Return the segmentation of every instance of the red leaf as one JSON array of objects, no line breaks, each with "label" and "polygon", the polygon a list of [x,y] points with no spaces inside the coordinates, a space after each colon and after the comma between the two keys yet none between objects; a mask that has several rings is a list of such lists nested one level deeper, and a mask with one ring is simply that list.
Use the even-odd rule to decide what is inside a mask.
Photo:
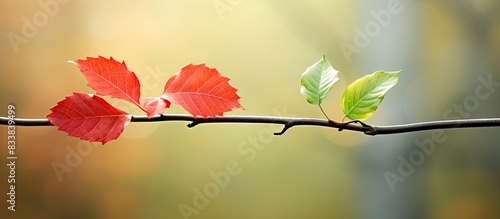
[{"label": "red leaf", "polygon": [[161,114],[163,113],[165,109],[169,107],[171,103],[167,100],[163,99],[159,97],[147,97],[143,103],[143,107],[145,110],[149,118],[157,114]]},{"label": "red leaf", "polygon": [[197,65],[190,64],[182,68],[180,72],[172,76],[167,82],[165,86],[163,95],[160,97],[180,105],[191,114],[195,116],[209,117],[222,116],[224,112],[227,112],[237,108],[245,109],[238,103],[239,96],[235,93],[238,90],[228,84],[229,78],[223,77],[216,69],[207,67],[203,64]]},{"label": "red leaf", "polygon": [[68,61],[71,63],[75,64],[83,74],[89,83],[87,84],[96,91],[100,95],[104,95],[128,101],[136,105],[144,110],[139,103],[140,95],[140,83],[135,73],[129,70],[124,62],[120,63],[112,58],[108,59],[99,55],[98,58],[87,57],[87,60]]},{"label": "red leaf", "polygon": [[57,126],[59,130],[66,132],[71,136],[78,137],[84,140],[95,141],[100,142],[104,144],[109,141],[117,138],[123,132],[124,128],[131,120],[131,115],[120,109],[111,105],[103,99],[95,95],[82,93],[74,92],[72,96],[67,97],[58,103],[55,107],[51,108],[52,113],[46,116],[53,125]]}]

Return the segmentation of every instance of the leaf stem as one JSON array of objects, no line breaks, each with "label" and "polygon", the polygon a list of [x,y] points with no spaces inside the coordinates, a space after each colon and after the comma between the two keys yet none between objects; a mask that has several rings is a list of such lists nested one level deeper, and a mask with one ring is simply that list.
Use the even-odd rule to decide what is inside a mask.
[{"label": "leaf stem", "polygon": [[343,119],[342,122],[340,122],[330,119],[326,113],[325,112],[321,105],[322,104],[318,104],[319,107],[321,111],[326,118],[329,122],[335,124],[339,126],[344,126],[350,123],[352,123],[355,121],[347,122],[343,122]]},{"label": "leaf stem", "polygon": [[326,118],[327,120],[332,121],[334,121],[330,119],[323,109],[321,105],[322,104],[318,104],[319,107],[321,111]]},{"label": "leaf stem", "polygon": [[341,122],[336,121],[329,118],[323,109],[320,103],[318,105],[323,114],[327,119],[329,122],[338,126],[338,130],[339,132],[343,130],[348,124],[355,123],[359,123],[364,127],[370,128],[369,129],[367,132],[371,133],[373,136],[377,131],[372,126],[362,122],[358,120],[348,121],[350,122],[344,122],[344,118],[345,120],[346,116],[344,116]]}]

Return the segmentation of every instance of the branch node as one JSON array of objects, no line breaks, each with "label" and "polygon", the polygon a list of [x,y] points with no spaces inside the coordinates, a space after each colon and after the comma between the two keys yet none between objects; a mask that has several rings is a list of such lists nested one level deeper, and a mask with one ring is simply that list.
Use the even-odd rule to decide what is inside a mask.
[{"label": "branch node", "polygon": [[369,129],[363,132],[367,135],[375,136],[377,133],[377,132],[376,128],[372,127],[369,127]]},{"label": "branch node", "polygon": [[377,131],[374,127],[359,120],[353,120],[348,122],[342,123],[341,123],[339,128],[338,129],[339,132],[343,130],[348,124],[353,123],[358,123],[365,127],[370,128],[364,132],[365,134],[370,135],[376,135]]},{"label": "branch node", "polygon": [[[352,120],[354,121],[344,122],[335,122],[335,123],[339,125],[338,131],[340,132],[344,130],[345,126],[346,128],[348,124],[352,123],[356,123],[361,122],[359,123],[365,124],[363,123],[358,120]],[[329,120],[331,121],[329,122],[334,122],[334,121]]]},{"label": "branch node", "polygon": [[377,134],[377,129],[374,127],[368,124],[362,122],[358,120],[354,121],[357,122],[359,122],[363,127],[367,127],[369,129],[363,132],[367,135],[371,135],[373,136]]},{"label": "branch node", "polygon": [[285,124],[284,125],[283,129],[279,132],[275,132],[274,135],[283,135],[287,130],[293,126],[292,122],[289,122]]},{"label": "branch node", "polygon": [[360,123],[363,127],[367,127],[372,128],[372,126],[365,123],[359,120],[356,120],[348,122],[351,123]]}]

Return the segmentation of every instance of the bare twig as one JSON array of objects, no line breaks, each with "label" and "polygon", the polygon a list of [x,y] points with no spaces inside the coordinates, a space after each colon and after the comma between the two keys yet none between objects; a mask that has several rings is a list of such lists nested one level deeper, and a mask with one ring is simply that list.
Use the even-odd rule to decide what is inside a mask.
[{"label": "bare twig", "polygon": [[[190,128],[203,123],[250,123],[273,124],[281,124],[285,127],[279,132],[273,133],[276,135],[282,135],[290,128],[296,126],[319,126],[336,128],[340,131],[344,129],[354,131],[362,132],[368,135],[395,134],[437,129],[469,128],[476,127],[495,127],[500,126],[500,118],[467,119],[455,120],[448,120],[424,122],[398,125],[382,126],[374,126],[366,124],[358,125],[350,123],[344,125],[331,122],[325,119],[307,118],[284,117],[262,116],[235,116],[213,117],[208,118],[196,117],[185,114],[165,114],[152,117],[150,119],[145,116],[132,116],[132,122],[148,122],[171,121],[191,121],[188,125]],[[47,119],[30,119],[14,118],[14,126],[53,126]],[[0,125],[8,125],[9,118],[4,117],[0,117]]]}]

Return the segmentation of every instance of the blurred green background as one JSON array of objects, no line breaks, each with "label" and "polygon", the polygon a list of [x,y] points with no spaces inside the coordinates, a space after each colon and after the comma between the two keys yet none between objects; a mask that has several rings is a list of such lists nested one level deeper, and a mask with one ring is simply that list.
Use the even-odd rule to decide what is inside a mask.
[{"label": "blurred green background", "polygon": [[[189,63],[206,63],[231,79],[230,84],[237,88],[245,111],[237,110],[226,115],[273,115],[323,118],[318,108],[308,104],[299,92],[301,72],[325,55],[340,73],[340,79],[323,105],[333,119],[341,119],[340,98],[345,87],[355,79],[378,70],[403,70],[398,85],[390,91],[376,113],[367,122],[372,124],[385,125],[444,119],[500,117],[500,96],[496,82],[500,80],[500,2],[493,0],[457,1],[364,0],[354,1],[215,0],[205,1],[74,1],[39,0],[35,1],[1,1],[0,11],[0,115],[7,116],[7,104],[15,104],[17,118],[44,118],[56,103],[75,91],[93,93],[76,67],[66,61],[100,55],[126,61],[128,67],[137,74],[143,88],[142,98],[160,95],[167,79]],[[0,189],[3,193],[0,211],[2,218],[317,218],[500,218],[500,154],[498,128],[485,128],[419,132],[387,136],[370,137],[360,133],[316,127],[297,127],[278,137],[270,135],[282,127],[256,124],[205,124],[189,129],[184,121],[157,123],[130,123],[120,138],[103,146],[70,137],[53,127],[17,127],[16,212],[7,211],[7,127],[0,125],[0,138],[4,145],[0,150]],[[110,102],[135,114],[142,113],[129,104],[108,98]],[[164,113],[186,113],[180,107],[174,106]]]}]

